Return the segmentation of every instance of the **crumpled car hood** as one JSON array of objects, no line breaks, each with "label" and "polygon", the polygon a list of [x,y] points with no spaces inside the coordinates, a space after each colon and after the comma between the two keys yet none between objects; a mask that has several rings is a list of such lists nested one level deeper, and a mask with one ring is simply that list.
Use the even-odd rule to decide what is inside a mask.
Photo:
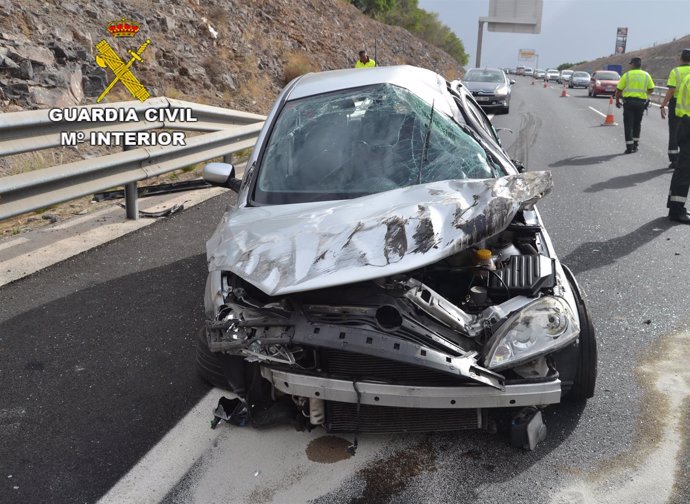
[{"label": "crumpled car hood", "polygon": [[536,201],[549,192],[552,184],[551,172],[528,172],[495,179],[441,181],[397,189],[349,200],[255,207],[235,208],[226,213],[213,236],[207,243],[209,270],[231,271],[269,295],[279,295],[359,282],[415,270],[455,254],[505,229],[521,208]]}]

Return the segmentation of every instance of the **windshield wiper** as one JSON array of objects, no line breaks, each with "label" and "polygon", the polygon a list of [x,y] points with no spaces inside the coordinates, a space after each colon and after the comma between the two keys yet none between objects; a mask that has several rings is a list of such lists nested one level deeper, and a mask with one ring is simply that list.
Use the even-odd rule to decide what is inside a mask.
[{"label": "windshield wiper", "polygon": [[435,99],[432,103],[431,112],[429,121],[425,135],[419,171],[418,184],[422,184],[422,174],[424,165],[427,160],[429,143],[430,143],[430,138],[431,130],[435,108]]}]

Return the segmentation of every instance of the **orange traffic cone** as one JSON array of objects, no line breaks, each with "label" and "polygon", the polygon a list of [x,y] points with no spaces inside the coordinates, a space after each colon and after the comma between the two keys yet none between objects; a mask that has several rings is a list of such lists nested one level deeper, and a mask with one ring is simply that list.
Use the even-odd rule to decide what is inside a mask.
[{"label": "orange traffic cone", "polygon": [[562,92],[560,96],[562,97],[566,97],[568,96],[566,90],[566,88],[565,83],[562,88]]},{"label": "orange traffic cone", "polygon": [[543,86],[545,88],[547,88],[547,82],[545,79]]},{"label": "orange traffic cone", "polygon": [[615,125],[613,113],[613,98],[611,95],[609,102],[609,104],[607,114],[605,120],[603,124],[605,126]]}]

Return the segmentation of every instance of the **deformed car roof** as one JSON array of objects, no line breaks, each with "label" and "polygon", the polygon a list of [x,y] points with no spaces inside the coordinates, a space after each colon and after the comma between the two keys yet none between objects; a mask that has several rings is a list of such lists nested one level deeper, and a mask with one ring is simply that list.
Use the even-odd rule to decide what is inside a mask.
[{"label": "deformed car roof", "polygon": [[293,100],[315,95],[364,86],[379,84],[392,84],[409,90],[429,104],[433,104],[436,111],[441,110],[447,115],[453,115],[447,100],[439,101],[439,94],[447,95],[447,84],[444,78],[430,70],[407,65],[399,65],[364,69],[346,69],[306,74],[298,79],[286,97],[287,100]]}]

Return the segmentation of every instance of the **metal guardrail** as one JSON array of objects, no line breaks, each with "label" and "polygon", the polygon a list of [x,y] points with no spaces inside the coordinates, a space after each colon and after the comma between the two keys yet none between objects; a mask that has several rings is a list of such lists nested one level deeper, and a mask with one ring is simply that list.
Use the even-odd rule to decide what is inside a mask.
[{"label": "metal guardrail", "polygon": [[184,146],[155,146],[134,148],[116,153],[0,178],[0,220],[84,196],[116,186],[125,186],[127,218],[138,218],[136,183],[140,181],[218,157],[228,158],[233,153],[250,148],[254,145],[265,120],[265,116],[165,98],[150,99],[143,103],[137,101],[113,103],[105,105],[89,105],[75,108],[133,108],[141,118],[146,109],[191,109],[196,122],[168,121],[141,121],[107,123],[51,121],[48,110],[41,110],[0,114],[0,156],[4,156],[61,146],[61,132],[82,131],[88,135],[92,131],[143,131],[161,128],[166,129],[203,131],[204,133],[186,138]]},{"label": "metal guardrail", "polygon": [[650,96],[651,101],[658,104],[662,102],[668,88],[663,86],[658,86],[656,84],[653,92]]}]

